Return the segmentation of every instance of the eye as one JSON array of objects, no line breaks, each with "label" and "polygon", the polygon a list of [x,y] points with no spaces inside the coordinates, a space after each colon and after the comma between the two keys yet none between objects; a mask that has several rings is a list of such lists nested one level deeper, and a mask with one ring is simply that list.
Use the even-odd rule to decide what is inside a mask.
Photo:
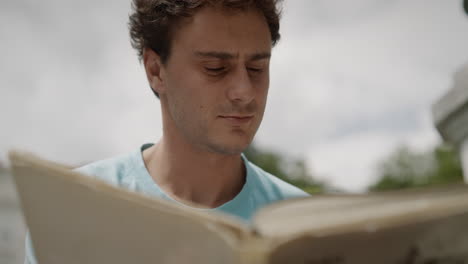
[{"label": "eye", "polygon": [[250,72],[255,73],[259,73],[263,72],[263,68],[249,67],[247,67],[247,70]]},{"label": "eye", "polygon": [[214,74],[218,74],[223,72],[227,69],[224,67],[205,67],[205,70],[210,73]]}]

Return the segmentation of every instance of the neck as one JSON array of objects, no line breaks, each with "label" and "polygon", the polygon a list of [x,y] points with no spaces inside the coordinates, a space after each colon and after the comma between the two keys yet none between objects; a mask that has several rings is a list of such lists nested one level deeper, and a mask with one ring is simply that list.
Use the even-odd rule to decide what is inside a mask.
[{"label": "neck", "polygon": [[246,172],[240,154],[234,155],[225,155],[206,151],[197,148],[189,143],[169,137],[166,133],[162,138],[159,143],[144,151],[143,155],[146,166],[151,176],[160,187],[169,195],[176,200],[186,203],[195,204],[202,207],[215,208],[233,199],[241,190],[245,181]]}]

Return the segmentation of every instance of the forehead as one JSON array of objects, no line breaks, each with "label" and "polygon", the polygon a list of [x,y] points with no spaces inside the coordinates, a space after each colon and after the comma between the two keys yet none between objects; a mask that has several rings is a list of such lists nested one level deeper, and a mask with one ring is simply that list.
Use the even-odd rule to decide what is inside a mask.
[{"label": "forehead", "polygon": [[271,37],[268,25],[263,15],[258,11],[254,9],[238,10],[227,10],[222,8],[209,6],[201,8],[190,18],[185,20],[176,27],[173,33],[171,52],[173,55],[198,52],[226,52],[236,54],[241,57],[261,53],[268,53],[271,49]]}]

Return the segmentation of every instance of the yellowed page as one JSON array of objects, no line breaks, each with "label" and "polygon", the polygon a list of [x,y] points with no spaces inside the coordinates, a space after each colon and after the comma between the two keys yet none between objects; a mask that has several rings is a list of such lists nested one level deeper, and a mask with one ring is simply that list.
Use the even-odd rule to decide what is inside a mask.
[{"label": "yellowed page", "polygon": [[253,221],[257,232],[263,235],[282,237],[310,231],[323,233],[329,230],[334,232],[337,228],[344,230],[369,222],[381,225],[397,224],[403,221],[416,221],[423,220],[433,217],[440,217],[468,210],[468,185],[454,185],[449,187],[433,188],[426,190],[407,191],[369,194],[365,195],[321,195],[295,200],[288,200],[265,207],[256,214]]},{"label": "yellowed page", "polygon": [[468,188],[464,186],[453,186],[427,190],[396,192],[380,194],[350,196],[318,197],[280,203],[266,208],[259,213],[254,220],[256,230],[276,248],[271,256],[270,263],[282,263],[287,259],[289,263],[347,263],[351,264],[382,263],[468,263]]},{"label": "yellowed page", "polygon": [[27,224],[29,228],[39,263],[56,264],[110,263],[114,264],[147,263],[175,264],[182,263],[239,263],[238,251],[239,243],[245,237],[250,235],[248,228],[235,220],[220,214],[210,214],[193,211],[162,201],[152,199],[111,186],[97,180],[84,176],[53,163],[41,160],[31,155],[12,151],[10,155],[14,175]]},{"label": "yellowed page", "polygon": [[306,235],[297,237],[279,244],[271,255],[268,263],[273,264],[291,263],[326,264],[427,264],[449,264],[468,263],[468,212],[460,215],[387,228],[379,229],[374,231],[358,229],[352,232],[336,233],[322,236]]}]

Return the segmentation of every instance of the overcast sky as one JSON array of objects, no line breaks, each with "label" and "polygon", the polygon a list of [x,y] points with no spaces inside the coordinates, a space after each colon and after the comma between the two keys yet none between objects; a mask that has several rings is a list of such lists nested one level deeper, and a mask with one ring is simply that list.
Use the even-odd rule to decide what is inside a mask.
[{"label": "overcast sky", "polygon": [[[283,38],[273,52],[270,94],[265,118],[256,138],[257,145],[282,152],[286,155],[304,157],[313,174],[340,188],[352,191],[361,191],[374,180],[376,163],[402,144],[406,144],[417,150],[430,149],[440,141],[431,119],[430,108],[434,101],[450,88],[454,72],[468,61],[468,17],[463,14],[460,0],[285,0],[281,32]],[[143,70],[130,46],[127,29],[130,0],[77,1],[65,0],[21,1],[1,1],[0,6],[0,121],[0,160],[6,161],[6,150],[16,147],[30,150],[50,159],[71,164],[78,164],[134,150],[143,143],[156,141],[161,135],[161,122],[159,104],[148,88]]]}]

